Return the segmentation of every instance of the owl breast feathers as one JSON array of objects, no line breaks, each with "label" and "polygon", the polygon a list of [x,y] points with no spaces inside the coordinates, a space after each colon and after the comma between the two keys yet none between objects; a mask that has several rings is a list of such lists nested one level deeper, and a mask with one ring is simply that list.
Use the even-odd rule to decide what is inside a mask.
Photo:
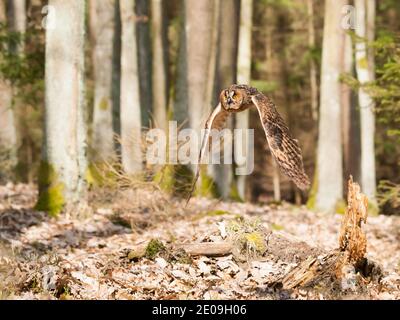
[{"label": "owl breast feathers", "polygon": [[292,138],[288,128],[283,119],[278,112],[274,103],[267,97],[255,88],[245,85],[233,85],[222,91],[220,95],[220,102],[208,118],[205,125],[205,132],[203,138],[198,160],[198,165],[192,189],[187,201],[189,201],[194,190],[199,176],[201,161],[204,155],[209,141],[210,133],[211,129],[222,129],[229,114],[243,111],[251,107],[256,107],[265,133],[270,150],[282,173],[286,175],[301,189],[306,189],[310,186],[310,181],[304,170],[301,151],[297,140]]}]

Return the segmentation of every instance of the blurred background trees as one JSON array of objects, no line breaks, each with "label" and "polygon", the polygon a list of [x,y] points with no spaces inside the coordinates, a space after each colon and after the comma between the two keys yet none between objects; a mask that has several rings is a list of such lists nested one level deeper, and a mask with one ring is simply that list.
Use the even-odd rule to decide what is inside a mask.
[{"label": "blurred background trees", "polygon": [[[400,78],[399,27],[400,2],[393,0],[325,0],[203,0],[123,0],[79,1],[11,0],[0,3],[0,181],[40,182],[40,204],[58,210],[84,197],[86,190],[93,182],[93,167],[103,162],[119,163],[126,174],[140,174],[142,179],[151,179],[162,167],[153,168],[144,162],[142,135],[148,127],[166,128],[167,120],[175,118],[182,127],[200,128],[217,101],[219,91],[234,82],[251,84],[273,98],[294,135],[300,139],[306,171],[315,180],[310,192],[301,192],[286,178],[279,173],[266,149],[262,128],[255,109],[231,118],[229,128],[255,128],[255,170],[251,176],[243,177],[233,176],[234,166],[213,165],[204,171],[198,194],[248,201],[267,202],[284,200],[322,210],[339,210],[348,175],[352,174],[372,201],[376,200],[383,212],[399,213],[400,155],[400,111],[399,96]],[[51,198],[55,176],[64,185],[53,202]],[[173,185],[191,170],[169,175]],[[44,28],[51,18],[52,8],[56,9],[55,25]]]}]

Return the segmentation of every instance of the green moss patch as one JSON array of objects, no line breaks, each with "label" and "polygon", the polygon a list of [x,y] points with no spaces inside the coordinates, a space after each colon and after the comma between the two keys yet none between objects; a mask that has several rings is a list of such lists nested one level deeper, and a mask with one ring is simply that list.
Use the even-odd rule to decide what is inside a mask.
[{"label": "green moss patch", "polygon": [[228,215],[230,214],[230,212],[222,210],[211,210],[213,211],[202,212],[198,214],[196,214],[193,218],[193,220],[201,219],[207,217],[214,217]]},{"label": "green moss patch", "polygon": [[241,218],[230,223],[227,228],[228,234],[230,239],[239,250],[240,256],[235,257],[241,260],[246,260],[261,256],[266,252],[267,246],[265,238],[266,234],[266,230],[262,225],[259,219],[249,220]]},{"label": "green moss patch", "polygon": [[368,201],[368,215],[371,216],[378,216],[380,211],[378,206],[375,202],[371,201]]},{"label": "green moss patch", "polygon": [[151,239],[147,245],[145,251],[145,257],[149,259],[154,259],[157,255],[158,254],[165,251],[166,249],[166,248],[162,241],[161,241],[157,239]]},{"label": "green moss patch", "polygon": [[229,197],[232,200],[238,202],[244,202],[244,201],[241,197],[238,190],[236,183],[232,183],[230,190]]},{"label": "green moss patch", "polygon": [[310,210],[315,210],[316,208],[316,200],[318,185],[318,174],[316,170],[314,177],[313,183],[311,189],[309,193],[308,202],[307,200],[306,207]]},{"label": "green moss patch", "polygon": [[284,228],[283,226],[278,224],[272,223],[270,226],[272,230],[279,231],[283,230]]},{"label": "green moss patch", "polygon": [[197,186],[195,192],[195,196],[216,198],[220,196],[217,186],[213,179],[207,174],[207,166],[202,166],[200,170],[200,179],[199,177],[200,182]]},{"label": "green moss patch", "polygon": [[48,212],[47,213],[52,216],[57,216],[63,209],[65,205],[64,190],[64,184],[58,181],[58,176],[55,170],[50,164],[46,162],[42,162],[39,169],[39,196],[38,201],[35,207],[36,210]]},{"label": "green moss patch", "polygon": [[347,207],[347,206],[346,202],[342,199],[336,202],[335,208],[335,212],[339,214],[344,215],[346,211]]},{"label": "green moss patch", "polygon": [[153,179],[160,187],[160,188],[168,193],[173,193],[175,188],[175,171],[174,166],[170,165],[166,165],[154,175]]},{"label": "green moss patch", "polygon": [[103,97],[99,104],[99,109],[103,111],[105,111],[109,109],[109,103],[107,98],[105,97]]}]

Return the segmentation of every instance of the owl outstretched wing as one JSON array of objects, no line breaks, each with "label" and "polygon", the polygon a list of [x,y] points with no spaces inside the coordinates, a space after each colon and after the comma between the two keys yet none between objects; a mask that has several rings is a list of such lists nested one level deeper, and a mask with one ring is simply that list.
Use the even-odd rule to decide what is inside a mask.
[{"label": "owl outstretched wing", "polygon": [[202,139],[201,147],[199,153],[197,166],[193,183],[189,195],[187,199],[186,204],[187,205],[191,198],[196,186],[200,173],[200,166],[208,145],[210,137],[210,133],[212,129],[218,130],[222,129],[225,124],[226,120],[229,115],[229,113],[223,109],[220,102],[208,118],[205,124],[204,133]]},{"label": "owl outstretched wing", "polygon": [[288,128],[283,119],[278,112],[273,102],[263,94],[259,93],[252,96],[252,101],[258,110],[259,114],[266,136],[270,150],[281,171],[291,179],[296,185],[298,187],[303,190],[308,188],[310,184],[309,179],[304,170],[302,157],[300,148],[297,140],[292,138]]}]

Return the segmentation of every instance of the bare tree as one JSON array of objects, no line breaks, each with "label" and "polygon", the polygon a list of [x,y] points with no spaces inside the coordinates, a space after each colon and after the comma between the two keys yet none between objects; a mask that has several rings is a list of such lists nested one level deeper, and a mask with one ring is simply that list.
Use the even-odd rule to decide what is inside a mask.
[{"label": "bare tree", "polygon": [[115,0],[102,1],[90,0],[90,22],[93,47],[94,83],[94,105],[93,118],[92,147],[94,150],[94,162],[109,161],[115,157],[114,140],[113,114],[116,107],[115,105],[120,103],[113,98],[113,92],[116,84],[113,80],[113,75],[115,63],[114,46],[116,34],[115,17]]},{"label": "bare tree", "polygon": [[173,109],[173,118],[177,121],[179,125],[187,125],[188,117],[188,99],[187,84],[188,86],[187,77],[187,56],[186,52],[187,42],[185,28],[186,22],[186,18],[184,13],[185,9],[185,0],[180,0],[181,8],[181,18],[179,26],[179,44],[177,56],[176,67],[176,86]]},{"label": "bare tree", "polygon": [[316,203],[316,207],[322,210],[333,210],[337,202],[343,198],[343,158],[341,134],[342,130],[340,100],[341,96],[340,89],[341,87],[339,79],[343,65],[340,53],[344,50],[345,33],[341,26],[341,13],[342,7],[346,4],[346,0],[327,0],[325,4],[325,14],[323,38],[322,59],[321,82],[320,113],[319,118],[319,139],[318,144],[316,181],[317,185]]},{"label": "bare tree", "polygon": [[138,53],[138,63],[139,77],[140,81],[139,86],[140,103],[141,107],[141,116],[142,126],[147,127],[150,125],[152,110],[152,97],[153,99],[152,91],[152,65],[150,23],[150,0],[135,0],[136,26],[137,49]]},{"label": "bare tree", "polygon": [[[375,149],[374,143],[375,141],[375,125],[374,104],[373,100],[368,94],[362,86],[358,92],[358,97],[360,110],[361,128],[361,184],[364,192],[371,201],[375,200],[376,186]],[[357,15],[356,24],[356,35],[361,38],[356,42],[355,50],[357,78],[361,84],[368,83],[374,79],[374,62],[372,52],[368,50],[366,41],[373,41],[375,25],[374,23],[375,17],[375,8],[376,4],[374,0],[355,0],[355,7]]]},{"label": "bare tree", "polygon": [[167,58],[168,53],[167,48],[167,26],[165,6],[165,1],[161,0],[151,0],[151,4],[152,18],[151,22],[152,30],[152,52],[153,56],[152,69],[153,74],[152,78],[153,100],[153,114],[155,126],[162,129],[167,130],[167,112],[168,98],[167,77],[168,73]]},{"label": "bare tree", "polygon": [[[26,31],[27,22],[26,7],[26,0],[7,0],[7,15],[8,23],[10,30],[16,32],[24,34]],[[24,41],[21,41],[16,48],[11,48],[15,53],[20,54],[24,51]]]},{"label": "bare tree", "polygon": [[[237,83],[249,84],[251,80],[251,63],[252,53],[251,49],[252,39],[252,28],[253,6],[253,0],[241,0],[240,9],[239,44],[237,66]],[[249,110],[237,114],[235,121],[235,128],[245,130],[249,129]],[[244,200],[246,196],[246,176],[238,176],[237,183],[239,196]],[[248,150],[249,143],[248,140],[245,144]]]},{"label": "bare tree", "polygon": [[123,168],[127,174],[137,174],[141,172],[142,166],[141,137],[141,121],[140,92],[136,32],[135,4],[135,0],[120,0],[120,6],[122,29],[121,78],[121,93],[120,108],[121,130],[121,151]]},{"label": "bare tree", "polygon": [[[14,113],[12,109],[12,89],[9,83],[5,79],[0,78],[0,152],[1,154],[0,161],[4,162],[3,165],[7,165],[8,169],[13,169],[17,162],[16,148],[17,140],[17,134],[14,119]],[[6,25],[7,21],[6,14],[6,9],[5,2],[0,2],[0,23]]]},{"label": "bare tree", "polygon": [[[289,124],[290,126],[290,103],[287,94],[286,80],[287,74],[285,67],[286,61],[284,51],[286,46],[285,37],[280,36],[279,32],[288,21],[283,17],[283,13],[278,10],[274,10],[273,5],[267,5],[265,14],[266,20],[266,74],[268,82],[272,83],[278,88],[271,95],[276,104],[280,106],[280,113]],[[277,201],[281,201],[281,178],[285,181],[285,177],[281,177],[279,167],[272,156],[268,155],[269,164],[271,162],[273,180],[274,200]]]},{"label": "bare tree", "polygon": [[[311,100],[311,104],[312,116],[314,120],[318,120],[318,91],[317,70],[317,66],[314,57],[311,57],[310,62],[310,80]],[[314,0],[307,0],[308,25],[308,44],[310,50],[314,50],[316,45],[314,21]]]},{"label": "bare tree", "polygon": [[[178,75],[175,108],[174,112],[176,120],[183,122],[187,116],[189,127],[195,130],[199,133],[212,107],[214,88],[218,34],[219,1],[209,0],[200,1],[192,0],[182,1],[184,14],[184,28],[182,29],[177,70]],[[205,171],[203,169],[200,182],[205,182],[204,175]],[[203,190],[206,194],[211,190],[207,188]],[[208,175],[212,174],[209,169]]]},{"label": "bare tree", "polygon": [[[342,82],[341,87],[342,122],[342,128],[344,167],[344,183],[347,183],[348,176],[352,175],[355,181],[358,181],[360,177],[360,132],[360,116],[356,102],[355,96],[351,88],[346,84]],[[345,37],[345,48],[342,53],[343,55],[343,72],[346,74],[353,74],[354,64],[352,42],[351,36],[347,34]],[[347,188],[345,188],[345,193]]]},{"label": "bare tree", "polygon": [[[239,19],[240,4],[239,0],[224,0],[220,2],[219,28],[217,54],[216,76],[214,97],[213,102],[215,106],[219,98],[219,93],[225,88],[235,83],[236,83],[237,69],[237,62]],[[232,165],[223,163],[219,165],[217,164],[212,167],[213,172],[213,176],[223,199],[230,196],[233,180],[233,170]],[[233,129],[233,118],[229,118],[226,127],[232,129]],[[222,148],[222,157],[231,157],[232,154],[225,155]],[[227,143],[232,143],[232,141],[227,141]]]},{"label": "bare tree", "polygon": [[188,100],[189,119],[190,127],[199,131],[202,126],[204,118],[207,116],[212,107],[212,93],[216,58],[215,53],[216,46],[214,25],[217,18],[215,13],[217,8],[216,1],[210,0],[201,1],[191,0],[185,1],[185,22],[187,66]]},{"label": "bare tree", "polygon": [[53,7],[56,13],[56,18],[46,30],[45,82],[46,86],[45,99],[45,124],[44,131],[45,139],[43,149],[43,159],[39,175],[39,198],[37,207],[54,215],[59,213],[64,207],[68,210],[80,208],[86,204],[85,199],[86,184],[84,179],[87,168],[86,152],[87,146],[86,140],[84,78],[84,45],[85,23],[85,3],[81,1],[50,0],[49,5]]}]

